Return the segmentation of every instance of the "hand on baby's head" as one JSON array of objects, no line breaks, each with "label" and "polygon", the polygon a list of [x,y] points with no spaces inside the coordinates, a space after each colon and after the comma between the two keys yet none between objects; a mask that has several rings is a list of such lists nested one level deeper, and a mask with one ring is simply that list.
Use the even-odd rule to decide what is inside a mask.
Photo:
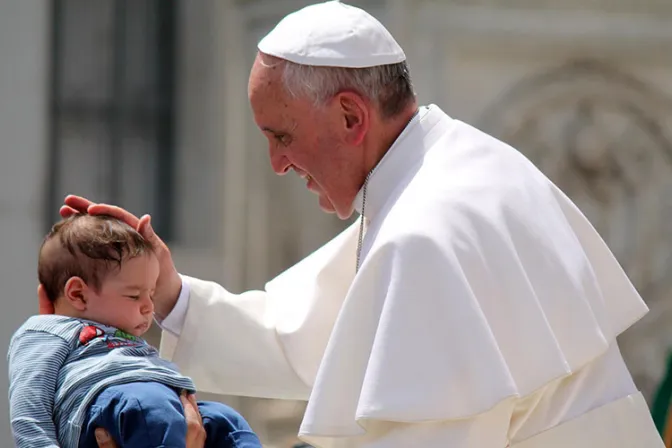
[{"label": "hand on baby's head", "polygon": [[45,239],[40,251],[38,266],[40,285],[38,292],[41,312],[49,313],[49,303],[55,313],[90,320],[121,329],[135,336],[140,336],[149,329],[153,316],[152,296],[159,273],[158,262],[154,254],[152,245],[130,226],[114,218],[106,216],[74,215],[61,221],[55,225]]}]

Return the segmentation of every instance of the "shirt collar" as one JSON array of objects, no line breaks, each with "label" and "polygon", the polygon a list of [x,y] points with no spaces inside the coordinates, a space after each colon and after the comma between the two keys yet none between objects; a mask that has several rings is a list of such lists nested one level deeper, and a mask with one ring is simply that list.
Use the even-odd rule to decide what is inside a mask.
[{"label": "shirt collar", "polygon": [[[427,149],[431,146],[426,138],[438,122],[449,117],[435,105],[421,107],[370,174],[366,194],[365,217],[370,220],[374,217],[387,200],[395,186],[403,176],[409,166],[424,155]],[[361,215],[364,191],[364,184],[355,198],[353,205],[355,210]]]}]

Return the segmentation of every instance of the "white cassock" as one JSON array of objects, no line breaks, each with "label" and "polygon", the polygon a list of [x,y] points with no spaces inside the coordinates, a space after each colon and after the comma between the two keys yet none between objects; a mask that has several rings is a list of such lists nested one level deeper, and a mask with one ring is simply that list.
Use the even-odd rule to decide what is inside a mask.
[{"label": "white cassock", "polygon": [[355,274],[358,224],[353,225],[330,242],[267,284],[266,290],[235,295],[216,284],[186,277],[179,306],[163,325],[179,335],[164,332],[161,352],[194,379],[200,390],[224,394],[309,400],[299,437],[317,447],[399,448],[403,447],[514,448],[659,448],[663,446],[642,396],[637,390],[619,352],[615,338],[649,311],[602,239],[573,203],[518,151],[462,122],[450,118],[436,106],[423,108],[393,145],[370,178],[364,213],[369,222],[363,243],[361,269]]}]

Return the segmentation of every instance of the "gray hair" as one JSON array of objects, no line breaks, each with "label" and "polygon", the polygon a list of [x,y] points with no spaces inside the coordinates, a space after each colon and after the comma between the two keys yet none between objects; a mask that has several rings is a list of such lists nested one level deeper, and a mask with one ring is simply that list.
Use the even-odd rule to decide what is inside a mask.
[{"label": "gray hair", "polygon": [[337,93],[344,90],[352,90],[373,102],[378,106],[384,118],[391,118],[402,112],[415,97],[409,69],[406,62],[367,68],[349,68],[310,66],[298,64],[284,60],[282,70],[282,77],[285,89],[294,98],[301,97],[309,99],[318,107],[322,106]]}]

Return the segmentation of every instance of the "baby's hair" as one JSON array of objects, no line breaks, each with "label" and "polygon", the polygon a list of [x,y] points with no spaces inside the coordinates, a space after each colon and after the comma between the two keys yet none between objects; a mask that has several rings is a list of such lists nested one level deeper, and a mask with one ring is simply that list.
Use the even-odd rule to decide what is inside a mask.
[{"label": "baby's hair", "polygon": [[132,227],[117,219],[109,216],[77,214],[56,223],[45,238],[39,250],[38,273],[39,281],[43,285],[50,300],[54,301],[61,295],[68,280],[73,277],[79,277],[90,287],[99,292],[103,279],[114,269],[119,269],[125,260],[155,251],[150,242],[146,240]]}]

